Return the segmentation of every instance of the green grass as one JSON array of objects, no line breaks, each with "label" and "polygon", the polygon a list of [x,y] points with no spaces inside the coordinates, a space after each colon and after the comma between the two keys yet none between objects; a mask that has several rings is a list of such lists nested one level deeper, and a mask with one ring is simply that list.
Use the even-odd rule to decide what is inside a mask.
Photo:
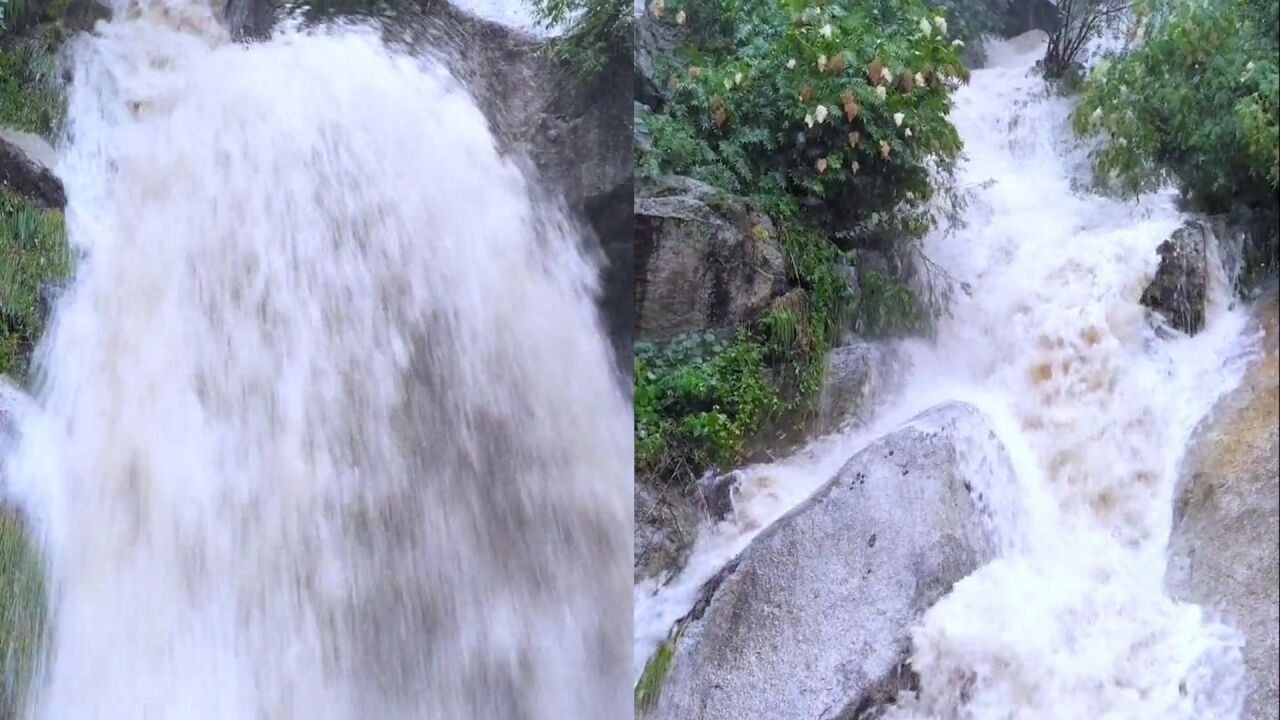
[{"label": "green grass", "polygon": [[38,658],[45,618],[44,584],[40,559],[18,518],[6,509],[0,509],[0,718],[15,718],[21,716],[26,700],[26,695]]},{"label": "green grass", "polygon": [[43,284],[60,281],[69,272],[70,254],[64,235],[61,211],[38,208],[4,189],[0,189],[0,371],[20,382],[25,379],[32,352],[43,331],[43,324],[38,307],[38,295]]},{"label": "green grass", "polygon": [[55,133],[65,113],[63,92],[59,82],[55,50],[59,40],[57,28],[49,27],[42,32],[5,43],[0,48],[0,125],[41,135],[49,138]]},{"label": "green grass", "polygon": [[661,691],[662,684],[669,673],[674,661],[675,642],[669,639],[662,642],[647,663],[637,684],[634,691],[636,714],[639,715],[651,709],[656,702]]}]

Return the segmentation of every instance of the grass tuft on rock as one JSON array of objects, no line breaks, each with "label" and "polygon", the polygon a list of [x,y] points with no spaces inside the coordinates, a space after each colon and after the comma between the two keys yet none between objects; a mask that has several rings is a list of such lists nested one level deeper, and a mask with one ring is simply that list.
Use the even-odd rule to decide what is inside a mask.
[{"label": "grass tuft on rock", "polygon": [[655,705],[661,691],[662,685],[670,671],[674,661],[675,644],[673,640],[665,640],[658,647],[654,654],[647,663],[635,688],[635,707],[637,715],[648,711]]},{"label": "grass tuft on rock", "polygon": [[0,371],[20,382],[25,379],[32,352],[44,329],[44,322],[40,306],[40,289],[60,282],[69,273],[70,253],[65,237],[61,211],[39,208],[5,189],[0,188]]},{"label": "grass tuft on rock", "polygon": [[10,509],[0,509],[0,718],[19,718],[26,704],[28,690],[38,660],[45,620],[44,578],[40,559],[20,520]]}]

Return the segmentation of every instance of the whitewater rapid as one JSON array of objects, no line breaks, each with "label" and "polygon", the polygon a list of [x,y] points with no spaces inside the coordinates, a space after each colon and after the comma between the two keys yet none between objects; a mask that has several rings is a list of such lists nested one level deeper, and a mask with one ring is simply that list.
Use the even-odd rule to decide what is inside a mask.
[{"label": "whitewater rapid", "polygon": [[210,5],[176,0],[129,6],[71,46],[68,129],[57,170],[67,189],[67,233],[79,260],[38,351],[36,395],[17,411],[18,445],[6,462],[7,490],[29,515],[48,562],[51,629],[28,713],[39,720],[465,718],[610,720],[628,713],[629,569],[631,418],[595,305],[598,273],[570,222],[499,151],[486,120],[465,90],[434,62],[388,51],[373,28],[283,29],[267,43],[233,45]]},{"label": "whitewater rapid", "polygon": [[735,518],[700,533],[687,568],[663,586],[652,580],[635,586],[634,679],[655,647],[696,599],[698,587],[772,522],[823,483],[858,449],[926,408],[952,399],[971,403],[987,414],[1015,465],[1016,491],[992,496],[1001,556],[960,583],[927,613],[913,633],[912,667],[921,675],[921,692],[888,715],[896,720],[1181,720],[1229,719],[1240,716],[1240,635],[1196,608],[1167,598],[1163,583],[1178,463],[1192,430],[1218,397],[1237,383],[1256,343],[1214,254],[1205,329],[1193,338],[1153,327],[1138,300],[1157,267],[1156,247],[1186,220],[1171,189],[1129,201],[1089,192],[1088,147],[1073,139],[1067,122],[1072,102],[1049,91],[1032,66],[1043,54],[1043,36],[991,43],[988,64],[956,93],[952,118],[966,145],[956,182],[972,191],[960,225],[940,225],[924,242],[926,255],[972,292],[957,293],[934,341],[901,343],[912,372],[885,409],[866,428],[816,441],[791,459],[747,468]]}]

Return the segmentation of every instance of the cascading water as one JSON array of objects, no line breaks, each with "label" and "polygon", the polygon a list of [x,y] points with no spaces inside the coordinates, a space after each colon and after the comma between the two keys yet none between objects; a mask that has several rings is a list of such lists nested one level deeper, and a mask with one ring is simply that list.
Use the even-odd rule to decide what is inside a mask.
[{"label": "cascading water", "polygon": [[596,271],[561,212],[537,202],[525,178],[497,149],[487,123],[466,92],[435,64],[389,52],[372,29],[284,30],[267,43],[232,45],[208,5],[173,0],[126,7],[72,47],[68,131],[59,171],[68,191],[67,227],[79,264],[37,356],[41,380],[35,398],[16,411],[20,438],[6,465],[8,492],[26,508],[47,550],[52,628],[30,707],[33,718],[493,719],[618,718],[630,710],[627,682],[629,544],[630,413],[594,303]]},{"label": "cascading water", "polygon": [[1087,172],[1087,151],[1072,142],[1067,122],[1071,102],[1048,92],[1032,66],[1043,54],[1043,38],[1024,37],[990,46],[990,63],[956,94],[953,119],[967,146],[957,181],[975,189],[961,227],[941,228],[925,241],[930,257],[973,291],[956,298],[933,343],[905,343],[913,371],[893,403],[869,429],[817,441],[807,451],[780,463],[747,468],[736,518],[702,534],[685,571],[665,587],[637,586],[635,669],[694,599],[697,586],[769,523],[826,480],[865,442],[928,407],[951,399],[972,402],[990,417],[1017,470],[1016,493],[990,493],[1002,548],[1000,557],[961,582],[927,613],[913,635],[913,666],[921,675],[921,692],[890,713],[893,720],[1159,720],[1236,718],[1240,712],[1238,635],[1191,606],[1167,599],[1162,587],[1178,462],[1193,428],[1220,395],[1235,385],[1256,338],[1245,332],[1245,313],[1231,306],[1231,291],[1220,267],[1213,267],[1206,329],[1193,338],[1152,329],[1138,301],[1157,264],[1156,246],[1185,220],[1169,191],[1126,202],[1075,189]]}]

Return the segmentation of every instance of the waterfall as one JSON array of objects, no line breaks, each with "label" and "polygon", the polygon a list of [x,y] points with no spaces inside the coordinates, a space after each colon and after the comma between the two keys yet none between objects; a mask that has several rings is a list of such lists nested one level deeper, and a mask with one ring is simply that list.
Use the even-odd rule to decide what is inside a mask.
[{"label": "waterfall", "polygon": [[140,1],[71,46],[68,126],[58,169],[68,193],[67,229],[78,263],[36,356],[39,381],[33,398],[16,412],[18,441],[6,465],[8,490],[30,516],[48,562],[51,627],[42,665],[33,683],[30,716],[41,720],[463,718],[612,720],[628,713],[629,573],[631,425],[629,405],[594,304],[597,273],[571,223],[498,151],[486,120],[463,88],[432,61],[393,53],[370,28],[283,29],[266,43],[234,45],[216,19],[219,10],[194,0]]},{"label": "waterfall", "polygon": [[956,181],[973,192],[960,224],[939,226],[924,242],[927,255],[972,292],[957,295],[934,340],[904,342],[913,370],[891,406],[866,429],[817,440],[800,454],[776,463],[747,467],[736,517],[701,533],[685,571],[662,587],[650,581],[637,586],[633,678],[658,641],[695,600],[698,587],[763,529],[823,483],[857,450],[925,408],[950,400],[969,401],[987,414],[1015,463],[1017,492],[993,499],[1001,548],[1000,557],[962,581],[927,613],[913,633],[912,665],[921,676],[921,692],[887,715],[895,720],[1121,720],[1235,719],[1241,712],[1239,634],[1194,607],[1167,598],[1163,583],[1178,463],[1192,430],[1218,397],[1237,383],[1254,338],[1245,332],[1245,312],[1233,305],[1230,284],[1215,260],[1205,329],[1193,338],[1155,330],[1138,301],[1157,266],[1156,247],[1186,220],[1171,189],[1128,201],[1088,190],[1088,148],[1073,139],[1067,121],[1073,102],[1048,90],[1032,66],[1043,54],[1043,35],[991,43],[989,65],[956,93],[952,118],[966,145]]}]

